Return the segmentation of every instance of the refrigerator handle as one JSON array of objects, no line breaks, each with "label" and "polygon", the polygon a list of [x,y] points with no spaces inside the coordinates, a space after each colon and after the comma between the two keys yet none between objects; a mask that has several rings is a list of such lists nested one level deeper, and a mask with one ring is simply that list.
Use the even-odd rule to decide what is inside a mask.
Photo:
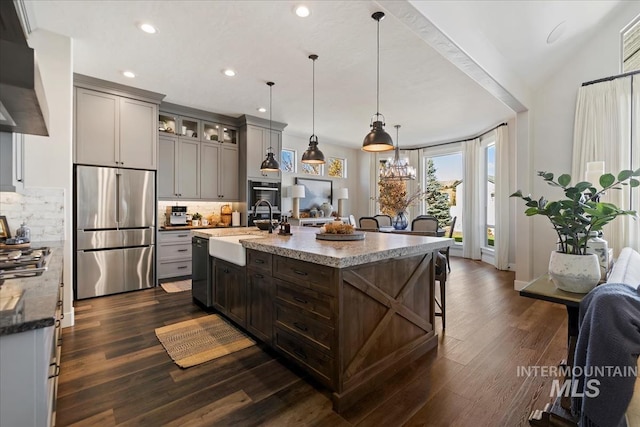
[{"label": "refrigerator handle", "polygon": [[117,170],[116,173],[116,223],[119,228],[121,220],[120,215],[120,193],[121,195],[120,186],[120,179],[121,175]]}]

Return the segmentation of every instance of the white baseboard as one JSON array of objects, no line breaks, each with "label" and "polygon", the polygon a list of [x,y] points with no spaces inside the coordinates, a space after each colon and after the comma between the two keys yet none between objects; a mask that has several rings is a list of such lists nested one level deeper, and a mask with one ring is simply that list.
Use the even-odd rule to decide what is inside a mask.
[{"label": "white baseboard", "polygon": [[64,316],[61,322],[62,329],[63,328],[74,326],[75,322],[74,315],[74,307],[70,307],[70,311],[64,312],[63,314]]},{"label": "white baseboard", "polygon": [[514,280],[514,288],[516,291],[520,291],[530,282],[518,280]]}]

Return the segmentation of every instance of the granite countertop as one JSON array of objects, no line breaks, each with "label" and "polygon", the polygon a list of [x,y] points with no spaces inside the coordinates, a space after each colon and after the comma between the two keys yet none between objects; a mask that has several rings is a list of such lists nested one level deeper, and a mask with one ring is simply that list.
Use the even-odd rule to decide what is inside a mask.
[{"label": "granite countertop", "polygon": [[240,240],[243,247],[286,257],[337,268],[341,268],[378,261],[386,259],[429,252],[453,245],[453,239],[388,233],[367,232],[364,240],[352,241],[331,241],[317,240],[314,235],[319,232],[317,228],[291,226],[292,236],[281,236],[276,233],[269,234],[254,227],[246,227],[230,230],[193,230],[191,234],[204,238],[244,234],[263,235],[263,239],[255,239]]},{"label": "granite countertop", "polygon": [[166,231],[188,230],[197,229],[203,229],[224,228],[222,229],[229,228],[238,228],[238,226],[233,227],[231,226],[219,226],[215,225],[197,226],[192,226],[188,225],[182,226],[168,226],[164,225],[159,227],[159,232]]},{"label": "granite countertop", "polygon": [[52,253],[45,272],[39,276],[25,278],[7,279],[0,282],[0,299],[21,298],[14,310],[0,311],[0,336],[42,328],[54,325],[63,265],[63,252],[64,242],[57,242],[32,242],[31,246],[35,248],[45,246],[50,247]]}]

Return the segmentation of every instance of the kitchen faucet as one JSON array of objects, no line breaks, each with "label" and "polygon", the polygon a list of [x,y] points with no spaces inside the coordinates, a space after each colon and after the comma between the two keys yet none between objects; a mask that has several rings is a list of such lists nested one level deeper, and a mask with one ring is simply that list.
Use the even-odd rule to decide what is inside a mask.
[{"label": "kitchen faucet", "polygon": [[256,216],[257,208],[262,202],[266,203],[268,207],[269,211],[269,217],[268,232],[273,235],[272,231],[274,227],[275,228],[273,225],[273,219],[272,206],[270,202],[268,200],[264,199],[259,199],[255,204],[253,208],[253,214],[254,218]]}]

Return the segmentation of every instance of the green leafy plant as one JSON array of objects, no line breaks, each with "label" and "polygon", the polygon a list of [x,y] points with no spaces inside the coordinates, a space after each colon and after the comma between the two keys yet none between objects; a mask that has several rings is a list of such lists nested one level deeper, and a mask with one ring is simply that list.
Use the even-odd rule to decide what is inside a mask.
[{"label": "green leafy plant", "polygon": [[532,199],[530,195],[524,197],[520,189],[509,197],[519,197],[525,201],[527,208],[524,213],[528,216],[539,215],[546,216],[551,222],[559,238],[560,246],[560,252],[570,254],[585,255],[590,232],[602,230],[603,226],[622,215],[630,215],[637,218],[637,212],[630,210],[623,210],[613,204],[599,201],[600,197],[606,192],[612,190],[620,190],[625,186],[636,187],[640,186],[640,181],[634,177],[640,177],[640,169],[634,171],[630,170],[623,170],[616,176],[610,173],[600,176],[599,184],[602,189],[598,190],[592,183],[584,181],[579,182],[571,187],[571,176],[567,174],[561,174],[555,181],[553,173],[539,171],[538,175],[551,186],[563,188],[566,199],[551,202],[542,197],[537,200]]},{"label": "green leafy plant", "polygon": [[192,220],[200,220],[202,217],[202,215],[197,212],[192,215]]}]

